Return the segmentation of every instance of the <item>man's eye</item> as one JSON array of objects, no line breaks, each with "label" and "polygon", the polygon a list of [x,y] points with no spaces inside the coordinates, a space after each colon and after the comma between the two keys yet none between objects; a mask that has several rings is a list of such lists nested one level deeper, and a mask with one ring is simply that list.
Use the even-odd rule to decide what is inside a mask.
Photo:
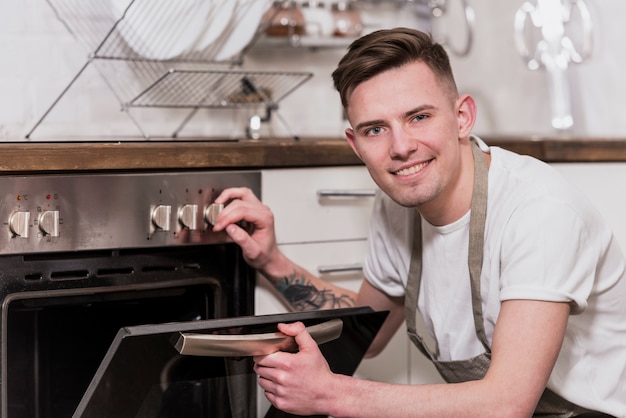
[{"label": "man's eye", "polygon": [[377,135],[381,133],[382,132],[382,128],[378,127],[373,127],[371,128],[370,128],[365,131],[365,135],[371,136],[372,135]]},{"label": "man's eye", "polygon": [[428,115],[422,114],[418,114],[413,117],[413,120],[418,121],[420,121],[428,118]]}]

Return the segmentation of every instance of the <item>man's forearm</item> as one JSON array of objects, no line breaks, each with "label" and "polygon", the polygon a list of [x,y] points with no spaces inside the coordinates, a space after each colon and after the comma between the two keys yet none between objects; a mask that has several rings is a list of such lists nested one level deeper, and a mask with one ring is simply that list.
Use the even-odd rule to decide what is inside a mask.
[{"label": "man's forearm", "polygon": [[301,268],[296,266],[288,277],[267,277],[270,281],[289,305],[295,310],[302,311],[351,307],[355,305],[355,293],[329,284],[305,271]]},{"label": "man's forearm", "polygon": [[274,286],[285,301],[293,310],[302,311],[351,307],[355,305],[356,293],[324,281],[320,278],[315,276],[286,257],[281,251],[277,249],[258,270]]}]

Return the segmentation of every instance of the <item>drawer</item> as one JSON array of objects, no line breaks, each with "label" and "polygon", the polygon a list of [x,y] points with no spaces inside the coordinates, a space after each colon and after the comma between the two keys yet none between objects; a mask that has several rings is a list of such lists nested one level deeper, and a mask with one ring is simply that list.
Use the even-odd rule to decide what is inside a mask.
[{"label": "drawer", "polygon": [[266,170],[262,171],[262,201],[270,207],[275,216],[276,235],[279,244],[283,244],[362,239],[367,238],[371,210],[374,199],[372,194],[377,189],[364,166],[334,167]]}]

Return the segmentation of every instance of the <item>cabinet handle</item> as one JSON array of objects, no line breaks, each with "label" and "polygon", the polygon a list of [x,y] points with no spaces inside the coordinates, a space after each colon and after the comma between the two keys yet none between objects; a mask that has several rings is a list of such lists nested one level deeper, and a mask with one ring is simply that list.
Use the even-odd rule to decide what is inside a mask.
[{"label": "cabinet handle", "polygon": [[376,193],[375,189],[361,189],[349,190],[327,189],[322,189],[317,191],[318,197],[341,197],[354,198],[371,197],[375,197]]},{"label": "cabinet handle", "polygon": [[318,273],[323,274],[328,274],[344,272],[351,272],[362,271],[363,267],[361,263],[356,263],[352,264],[334,265],[320,266],[317,267]]}]

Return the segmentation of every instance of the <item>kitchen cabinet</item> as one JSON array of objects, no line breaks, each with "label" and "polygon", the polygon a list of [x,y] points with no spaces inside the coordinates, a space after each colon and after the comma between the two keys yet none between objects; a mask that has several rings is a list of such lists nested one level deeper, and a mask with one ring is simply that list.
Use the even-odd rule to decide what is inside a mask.
[{"label": "kitchen cabinet", "polygon": [[[372,192],[377,189],[364,166],[330,167],[262,170],[262,200],[274,213],[277,240],[280,248],[287,256],[306,269],[330,282],[355,291],[359,289],[362,279],[361,266],[367,250],[367,236],[373,199]],[[434,369],[411,344],[403,325],[383,352],[375,358],[363,360],[355,375],[361,378],[402,384],[437,382],[441,381]],[[255,298],[257,315],[286,312],[288,308],[281,303],[272,286],[263,278],[259,277]],[[264,398],[259,400],[261,405],[268,405]]]}]

